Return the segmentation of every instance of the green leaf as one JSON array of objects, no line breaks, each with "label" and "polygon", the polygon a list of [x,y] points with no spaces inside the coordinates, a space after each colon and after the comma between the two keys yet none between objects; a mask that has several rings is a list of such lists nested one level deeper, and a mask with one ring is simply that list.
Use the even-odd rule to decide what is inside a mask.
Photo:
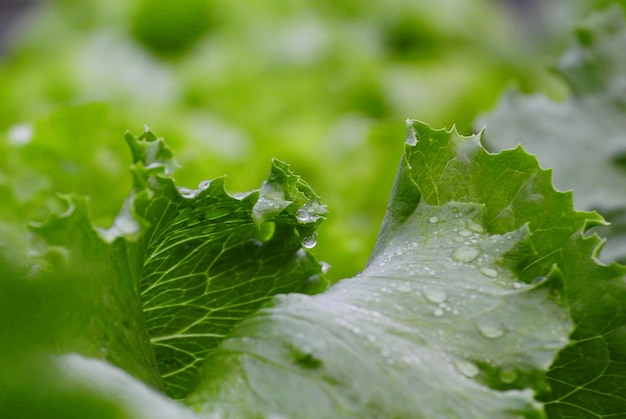
[{"label": "green leaf", "polygon": [[58,321],[59,331],[56,344],[59,353],[76,352],[86,356],[103,359],[122,368],[139,379],[157,388],[162,388],[161,380],[152,351],[149,345],[147,330],[144,322],[137,284],[141,273],[141,257],[134,243],[121,237],[105,240],[91,224],[88,212],[87,199],[76,195],[65,196],[68,208],[64,213],[51,215],[43,224],[32,227],[52,247],[48,252],[49,257],[54,256],[52,268],[58,278],[66,278],[67,285],[59,280],[60,297],[66,296],[62,290],[68,286],[78,289],[75,303],[59,310],[63,314]]},{"label": "green leaf", "polygon": [[202,378],[187,401],[197,409],[230,417],[282,415],[289,417],[542,417],[542,406],[533,399],[533,392],[544,393],[550,389],[543,379],[558,351],[566,345],[573,323],[563,293],[578,277],[565,277],[561,269],[570,254],[559,251],[564,246],[571,246],[573,254],[583,255],[590,249],[572,245],[572,236],[601,221],[597,214],[573,212],[570,194],[558,193],[551,186],[549,172],[539,169],[535,159],[519,149],[491,156],[479,144],[478,137],[462,137],[453,132],[432,129],[425,124],[409,121],[407,144],[378,243],[366,269],[357,277],[343,280],[323,294],[314,296],[281,296],[270,306],[240,324],[206,360]]},{"label": "green leaf", "polygon": [[[146,232],[144,261],[140,287],[144,314],[154,353],[169,397],[184,398],[202,360],[226,335],[235,324],[256,310],[277,293],[296,292],[316,293],[326,287],[321,275],[321,265],[303,249],[321,221],[325,210],[310,187],[290,171],[286,164],[274,160],[270,175],[259,191],[238,197],[231,196],[224,191],[223,178],[202,182],[196,190],[176,188],[170,177],[152,177],[151,171],[168,171],[172,168],[171,153],[150,131],[138,137],[126,136],[136,161],[133,170],[138,187],[154,182],[148,189],[135,191],[134,217],[153,222]],[[146,198],[147,191],[157,194]]]},{"label": "green leaf", "polygon": [[[190,400],[192,404],[228,417],[263,417],[275,412],[290,417],[473,417],[540,416],[531,392],[522,390],[536,382],[558,349],[565,343],[569,325],[567,310],[549,301],[551,290],[545,283],[530,287],[501,265],[505,253],[528,234],[523,229],[502,237],[484,234],[480,205],[453,203],[441,207],[422,205],[403,223],[404,234],[397,235],[359,277],[344,280],[328,292],[314,297],[286,296],[275,301],[275,306],[241,325],[209,359],[203,379]],[[519,316],[520,312],[533,315]]]},{"label": "green leaf", "polygon": [[[151,132],[126,137],[133,154],[133,191],[109,231],[91,227],[85,198],[69,195],[67,212],[53,216],[35,229],[49,242],[48,268],[77,288],[76,303],[57,319],[65,329],[53,335],[60,352],[77,352],[83,355],[66,358],[58,365],[76,372],[61,379],[76,380],[86,394],[102,394],[97,403],[118,407],[131,416],[150,417],[157,406],[177,417],[194,415],[145,386],[164,387],[167,394],[204,413],[229,417],[282,415],[303,417],[406,416],[531,417],[595,414],[624,414],[622,389],[626,318],[620,304],[626,294],[624,266],[599,266],[593,261],[600,239],[582,235],[585,230],[604,221],[597,214],[572,211],[571,193],[558,193],[551,186],[550,172],[539,168],[535,159],[519,148],[492,155],[480,147],[479,136],[466,137],[409,120],[405,150],[376,247],[365,270],[357,277],[343,280],[323,294],[309,296],[293,292],[315,293],[325,288],[321,267],[303,248],[327,212],[311,188],[279,161],[273,161],[271,174],[260,190],[232,197],[223,190],[223,178],[203,183],[195,191],[177,187],[170,175],[176,166],[171,150]],[[137,397],[131,405],[120,392]],[[89,385],[79,377],[94,375]]]},{"label": "green leaf", "polygon": [[[576,205],[585,209],[598,208],[613,225],[599,230],[609,238],[602,252],[603,260],[626,260],[626,167],[623,162],[626,151],[626,34],[622,10],[616,7],[593,16],[577,31],[577,45],[564,55],[557,69],[574,94],[566,103],[554,103],[541,96],[523,96],[513,93],[506,95],[494,112],[483,119],[488,127],[490,145],[497,149],[511,147],[520,142],[546,166],[554,168],[555,184],[560,189],[573,188]],[[578,255],[583,254],[597,256],[599,243],[597,238],[587,238],[577,233],[558,251],[564,255],[564,262],[560,266],[567,281],[565,294],[576,328],[571,337],[572,343],[560,353],[547,376],[551,391],[541,396],[551,417],[620,417],[626,414],[626,394],[623,383],[626,379],[626,367],[623,349],[626,345],[626,315],[622,306],[626,298],[625,269],[619,265],[599,266]]]},{"label": "green leaf", "polygon": [[[108,324],[107,331],[102,330],[103,323],[112,322],[120,318],[114,314],[105,317],[100,313],[94,314],[103,304],[102,299],[107,297],[97,293],[105,290],[97,290],[84,280],[90,276],[78,266],[74,269],[53,270],[53,265],[61,265],[66,252],[50,250],[46,261],[33,256],[35,248],[26,246],[24,237],[2,228],[0,234],[0,328],[2,335],[0,342],[0,355],[2,362],[0,373],[0,417],[27,418],[42,417],[60,419],[75,416],[106,419],[138,417],[133,414],[126,415],[119,403],[103,396],[101,392],[85,384],[95,377],[86,375],[80,380],[68,378],[68,368],[60,368],[50,354],[58,351],[68,350],[85,353],[92,349],[90,357],[104,357],[106,351],[113,347],[106,339],[120,337],[119,327],[110,327],[113,323]],[[123,362],[128,379],[140,384],[148,391],[156,391],[134,377],[142,366],[139,358],[133,360],[138,348],[124,354],[128,362]],[[139,377],[149,381],[150,377]]]},{"label": "green leaf", "polygon": [[[117,419],[121,418],[144,419],[188,419],[199,417],[187,407],[176,401],[168,398],[163,394],[135,379],[125,371],[101,360],[88,358],[75,354],[67,354],[55,359],[54,366],[58,375],[65,386],[73,386],[102,404],[114,407],[119,411],[116,415],[104,416]],[[77,409],[81,418],[86,411]],[[60,417],[67,417],[67,409],[65,415]]]},{"label": "green leaf", "polygon": [[506,94],[495,110],[480,121],[488,127],[487,142],[493,150],[514,147],[520,143],[531,153],[535,153],[543,166],[553,168],[555,186],[561,190],[573,189],[575,205],[584,210],[598,209],[614,226],[607,232],[622,241],[609,240],[604,259],[626,258],[624,243],[626,204],[626,67],[626,30],[624,26],[623,11],[617,7],[595,15],[577,31],[577,44],[564,55],[557,68],[558,72],[565,80],[574,95],[565,103],[556,103],[540,95],[524,96],[513,92]]},{"label": "green leaf", "polygon": [[623,305],[626,300],[626,267],[617,264],[599,265],[579,256],[586,254],[596,254],[599,243],[598,237],[585,238],[582,234],[576,234],[561,250],[567,257],[568,263],[562,265],[563,276],[567,279],[564,296],[568,303],[576,327],[570,338],[572,342],[558,355],[547,376],[551,391],[539,398],[546,403],[546,410],[553,418],[570,417],[621,417],[626,415],[626,391],[623,384],[626,380],[626,359],[624,351],[626,347],[626,312]]},{"label": "green leaf", "polygon": [[73,320],[62,345],[63,351],[76,351],[87,356],[103,358],[158,388],[163,386],[170,397],[181,398],[187,393],[199,364],[237,322],[256,310],[277,293],[296,292],[315,293],[326,288],[322,267],[303,247],[310,247],[317,227],[323,220],[326,210],[310,187],[290,171],[286,164],[274,160],[269,178],[259,190],[235,198],[224,191],[223,179],[202,182],[197,190],[176,187],[170,175],[177,166],[172,153],[163,140],[147,130],[138,137],[126,135],[133,156],[132,174],[135,187],[109,230],[95,229],[90,223],[85,199],[77,196],[67,197],[69,208],[65,213],[53,216],[36,229],[52,246],[61,246],[67,253],[68,265],[81,267],[80,275],[90,279],[85,283],[86,300],[91,302],[91,315],[79,321]]}]

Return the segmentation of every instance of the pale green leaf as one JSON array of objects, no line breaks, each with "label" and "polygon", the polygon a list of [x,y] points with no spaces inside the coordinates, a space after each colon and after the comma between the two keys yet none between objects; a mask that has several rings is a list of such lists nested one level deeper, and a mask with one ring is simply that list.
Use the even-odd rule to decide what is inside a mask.
[{"label": "pale green leaf", "polygon": [[616,7],[605,12],[594,15],[577,31],[577,44],[563,56],[557,68],[559,74],[566,80],[573,94],[569,100],[563,103],[556,103],[541,95],[526,96],[512,92],[505,95],[494,111],[481,119],[481,124],[487,125],[487,140],[490,147],[495,150],[514,147],[520,143],[531,153],[535,153],[543,166],[553,168],[556,189],[574,191],[574,201],[577,207],[584,210],[596,209],[615,225],[603,232],[612,236],[603,255],[605,260],[613,260],[626,257],[624,242],[626,203],[626,68],[626,30],[624,26],[623,11]]}]

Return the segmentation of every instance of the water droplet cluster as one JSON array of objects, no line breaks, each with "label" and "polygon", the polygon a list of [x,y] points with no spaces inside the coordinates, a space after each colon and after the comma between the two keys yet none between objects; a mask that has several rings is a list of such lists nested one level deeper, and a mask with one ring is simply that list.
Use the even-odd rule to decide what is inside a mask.
[{"label": "water droplet cluster", "polygon": [[297,221],[302,224],[306,224],[313,223],[317,221],[324,216],[327,212],[326,206],[319,203],[318,199],[311,199],[301,207],[297,211],[295,215]]},{"label": "water droplet cluster", "polygon": [[[546,290],[538,289],[539,284],[526,284],[504,262],[507,253],[529,234],[523,229],[500,235],[489,234],[480,222],[482,214],[480,207],[469,204],[456,204],[443,208],[420,204],[418,209],[376,255],[357,281],[373,281],[377,286],[371,288],[363,300],[370,312],[376,312],[379,317],[369,316],[368,321],[381,327],[394,329],[394,333],[418,336],[435,355],[449,364],[451,372],[466,380],[487,374],[507,387],[518,381],[525,368],[540,362],[549,362],[548,358],[566,343],[569,330],[567,313],[556,305],[544,308]],[[401,345],[381,345],[376,348],[387,364],[400,367],[413,358],[401,350]],[[375,333],[368,339],[356,323],[341,319],[352,332],[362,332],[365,344],[377,341]],[[537,334],[541,339],[526,339],[529,334]],[[421,361],[428,357],[420,353]]]}]

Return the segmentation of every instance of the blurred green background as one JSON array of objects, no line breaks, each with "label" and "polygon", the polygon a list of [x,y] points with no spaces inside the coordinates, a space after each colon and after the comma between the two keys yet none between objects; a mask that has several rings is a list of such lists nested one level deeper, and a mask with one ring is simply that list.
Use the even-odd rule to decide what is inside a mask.
[{"label": "blurred green background", "polygon": [[267,0],[229,2],[216,0],[51,0],[20,3],[28,8],[18,14],[8,14],[18,2],[3,2],[0,72],[0,193],[5,198],[0,206],[1,227],[8,230],[60,208],[55,193],[76,192],[90,196],[95,224],[108,227],[130,189],[129,154],[123,140],[124,131],[141,132],[145,125],[168,141],[182,167],[175,175],[179,186],[194,187],[202,180],[228,174],[227,189],[233,193],[257,188],[267,175],[272,156],[288,162],[321,195],[330,212],[319,232],[316,256],[333,266],[328,275],[334,280],[353,275],[363,268],[375,241],[403,146],[405,118],[421,119],[436,127],[455,127],[468,135],[476,116],[492,108],[505,88],[515,86],[524,92],[542,92],[559,101],[568,97],[567,89],[548,69],[572,41],[572,27],[593,9],[605,6],[609,1],[573,0],[459,0],[319,1]]}]

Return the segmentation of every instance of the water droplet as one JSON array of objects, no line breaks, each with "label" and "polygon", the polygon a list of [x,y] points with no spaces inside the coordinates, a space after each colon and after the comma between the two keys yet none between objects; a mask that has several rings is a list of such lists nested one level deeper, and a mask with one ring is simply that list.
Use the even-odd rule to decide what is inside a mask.
[{"label": "water droplet", "polygon": [[316,274],[314,275],[312,275],[306,279],[309,284],[317,284],[321,282],[321,276]]},{"label": "water droplet", "polygon": [[480,272],[486,276],[490,278],[494,278],[498,276],[498,271],[494,269],[485,267],[480,269]]},{"label": "water droplet", "polygon": [[302,207],[298,209],[295,215],[297,221],[303,224],[315,222],[320,219],[321,216],[327,213],[326,206],[321,204],[316,200],[312,199],[305,203]]},{"label": "water droplet", "polygon": [[192,198],[196,196],[197,191],[195,190],[183,187],[178,187],[178,190],[181,195],[186,198]]},{"label": "water droplet", "polygon": [[407,125],[405,142],[407,145],[414,146],[418,143],[417,134],[410,120],[407,119],[406,123]]},{"label": "water droplet", "polygon": [[437,223],[439,220],[439,218],[435,216],[431,217],[429,219],[430,224],[431,223]]},{"label": "water droplet", "polygon": [[301,259],[306,258],[308,254],[304,249],[301,248],[296,251],[296,257],[300,258]]},{"label": "water droplet", "polygon": [[407,284],[406,283],[404,284],[399,284],[395,286],[395,289],[400,292],[403,293],[409,293],[413,291],[411,287]]},{"label": "water droplet", "polygon": [[479,331],[483,336],[487,338],[494,339],[502,336],[505,332],[504,328],[499,323],[491,321],[483,321],[476,324]]},{"label": "water droplet", "polygon": [[430,302],[435,303],[442,303],[447,300],[447,296],[443,291],[437,290],[425,290],[424,293],[425,296]]},{"label": "water droplet", "polygon": [[513,383],[517,380],[518,376],[518,372],[513,369],[504,369],[500,371],[499,376],[500,381],[501,381],[506,384],[511,384]]},{"label": "water droplet", "polygon": [[463,375],[469,378],[472,378],[478,375],[479,371],[478,367],[474,364],[466,360],[462,359],[455,359],[453,362],[456,369]]},{"label": "water droplet", "polygon": [[211,180],[204,180],[199,183],[198,188],[199,189],[203,190],[208,189],[211,184]]},{"label": "water droplet", "polygon": [[442,316],[444,313],[444,312],[441,308],[437,308],[433,310],[433,315],[437,316],[438,317]]},{"label": "water droplet", "polygon": [[472,230],[473,232],[482,233],[484,232],[483,226],[477,223],[470,221],[467,226],[469,230]]},{"label": "water droplet", "polygon": [[309,236],[303,239],[301,243],[303,247],[310,249],[311,248],[315,247],[317,243],[317,237],[316,233],[314,233]]},{"label": "water droplet", "polygon": [[467,246],[462,246],[453,251],[452,258],[460,262],[470,262],[474,259],[480,254],[479,250],[473,247]]},{"label": "water droplet", "polygon": [[331,266],[331,265],[326,262],[322,261],[321,263],[320,261],[321,268],[321,272],[325,274],[326,273],[330,270]]},{"label": "water droplet", "polygon": [[472,235],[473,233],[471,231],[467,230],[461,230],[457,233],[461,236],[464,237],[468,237]]},{"label": "water droplet", "polygon": [[524,284],[520,282],[514,282],[513,284],[513,288],[518,289],[520,289],[524,287]]},{"label": "water droplet", "polygon": [[298,209],[295,216],[297,221],[300,223],[307,223],[311,222],[311,215],[305,210],[301,208],[302,209]]}]

